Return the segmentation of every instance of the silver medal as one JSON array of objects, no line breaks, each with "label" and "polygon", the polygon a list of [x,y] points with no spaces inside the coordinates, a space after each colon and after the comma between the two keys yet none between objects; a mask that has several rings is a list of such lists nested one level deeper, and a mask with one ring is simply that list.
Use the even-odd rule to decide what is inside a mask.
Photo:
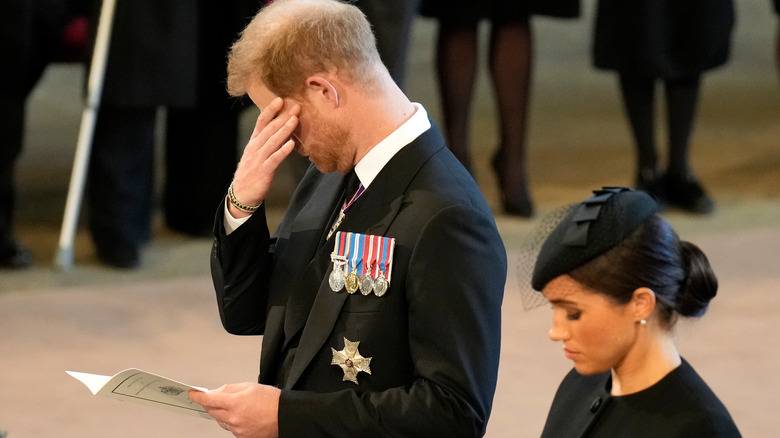
[{"label": "silver medal", "polygon": [[359,287],[361,292],[363,296],[369,295],[374,287],[374,281],[370,274],[365,274],[360,280]]},{"label": "silver medal", "polygon": [[346,279],[346,275],[343,270],[343,267],[346,262],[346,257],[334,254],[331,255],[331,260],[333,263],[333,268],[330,274],[328,279],[329,285],[334,292],[338,292],[345,287]]},{"label": "silver medal", "polygon": [[344,288],[346,281],[346,276],[344,272],[340,269],[334,269],[330,274],[328,280],[331,288],[334,292],[338,292]]},{"label": "silver medal", "polygon": [[380,275],[374,280],[373,289],[375,296],[381,297],[385,294],[388,288],[389,284],[387,280],[381,272]]}]

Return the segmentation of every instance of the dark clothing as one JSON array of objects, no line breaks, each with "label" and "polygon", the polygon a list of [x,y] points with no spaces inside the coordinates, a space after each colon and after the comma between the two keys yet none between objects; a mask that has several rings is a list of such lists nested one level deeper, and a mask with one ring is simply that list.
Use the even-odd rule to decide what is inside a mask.
[{"label": "dark clothing", "polygon": [[198,33],[199,1],[185,0],[161,0],[157,1],[117,0],[101,102],[106,105],[128,108],[146,108],[158,106],[194,106],[196,101]]},{"label": "dark clothing", "polygon": [[231,43],[258,7],[257,2],[245,0],[216,3],[203,0],[117,0],[101,106],[98,114],[88,182],[90,227],[99,255],[115,252],[138,253],[138,247],[149,239],[154,205],[153,187],[155,114],[158,107],[163,106],[168,110],[165,128],[165,182],[163,205],[166,221],[171,228],[193,235],[208,235],[211,228],[213,209],[222,199],[238,160],[237,134],[239,117],[244,105],[229,97],[225,89],[226,55]]},{"label": "dark clothing", "polygon": [[567,438],[574,437],[619,437],[646,438],[732,437],[741,436],[726,408],[691,366],[684,359],[681,365],[653,386],[637,393],[623,396],[611,396],[611,371],[592,376],[582,376],[574,369],[565,377],[555,396],[541,437]]},{"label": "dark clothing", "polygon": [[[492,403],[499,362],[501,305],[506,275],[506,253],[489,208],[475,182],[448,149],[435,126],[399,151],[385,166],[348,212],[339,230],[396,238],[391,284],[384,297],[331,291],[328,281],[335,238],[325,242],[326,232],[345,196],[346,177],[336,173],[322,174],[312,166],[303,178],[275,235],[270,237],[263,211],[259,211],[227,237],[223,231],[223,209],[218,210],[212,254],[212,275],[223,325],[232,334],[263,335],[259,382],[283,387],[279,409],[279,432],[282,437],[340,436],[471,437],[484,435]],[[356,384],[343,379],[343,370],[331,364],[333,351],[344,347],[344,338],[359,343],[359,352],[370,359],[371,374],[359,373]]]},{"label": "dark clothing", "polygon": [[593,61],[596,68],[614,70],[624,73],[652,78],[675,79],[697,76],[703,72],[725,64],[729,56],[731,35],[734,23],[734,12],[732,0],[643,0],[635,1],[613,0],[599,0],[594,30],[593,51]]},{"label": "dark clothing", "polygon": [[495,22],[508,22],[526,19],[531,15],[544,15],[563,18],[572,18],[580,16],[580,0],[494,0],[472,1],[466,0],[457,1],[439,0],[421,0],[420,9],[420,14],[425,17],[436,18],[444,22],[469,23],[483,19],[489,19]]},{"label": "dark clothing", "polygon": [[226,57],[230,45],[259,7],[259,2],[248,0],[234,0],[218,3],[202,0],[117,0],[102,99],[103,103],[126,108],[159,106],[192,108],[205,104],[217,104],[227,108],[231,102],[225,91]]},{"label": "dark clothing", "polygon": [[412,23],[416,12],[419,0],[357,0],[353,3],[364,13],[371,24],[376,38],[377,49],[383,62],[386,66],[392,77],[399,86],[403,87],[405,82],[408,48]]},{"label": "dark clothing", "polygon": [[25,111],[27,98],[39,80],[46,66],[63,55],[62,34],[69,20],[79,11],[75,1],[55,0],[3,0],[0,4],[0,60],[0,107],[0,253],[11,244],[14,202],[14,167],[21,152],[24,136]]}]

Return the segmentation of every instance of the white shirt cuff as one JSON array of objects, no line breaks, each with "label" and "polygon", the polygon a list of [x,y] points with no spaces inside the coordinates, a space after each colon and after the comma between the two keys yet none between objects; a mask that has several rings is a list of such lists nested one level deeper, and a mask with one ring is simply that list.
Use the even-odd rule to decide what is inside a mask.
[{"label": "white shirt cuff", "polygon": [[227,198],[225,199],[224,216],[224,226],[226,235],[229,235],[247,221],[251,215],[246,217],[238,218],[233,217],[229,211],[228,202]]}]

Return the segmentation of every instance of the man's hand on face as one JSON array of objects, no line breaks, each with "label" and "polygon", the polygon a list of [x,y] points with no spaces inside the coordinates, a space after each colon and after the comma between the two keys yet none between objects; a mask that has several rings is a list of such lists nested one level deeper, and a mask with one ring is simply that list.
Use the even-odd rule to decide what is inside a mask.
[{"label": "man's hand on face", "polygon": [[[284,102],[282,98],[276,97],[261,111],[250,139],[246,146],[234,176],[233,185],[233,193],[236,199],[243,204],[252,206],[260,204],[267,196],[276,171],[280,165],[294,149],[294,141],[291,137],[298,124],[299,104],[294,104],[288,108],[284,108]],[[230,212],[235,218],[249,215],[230,205]]]},{"label": "man's hand on face", "polygon": [[192,401],[202,405],[221,427],[229,431],[239,438],[278,438],[278,409],[281,390],[275,387],[253,383],[227,384],[215,390],[206,392],[191,390],[188,395]]}]

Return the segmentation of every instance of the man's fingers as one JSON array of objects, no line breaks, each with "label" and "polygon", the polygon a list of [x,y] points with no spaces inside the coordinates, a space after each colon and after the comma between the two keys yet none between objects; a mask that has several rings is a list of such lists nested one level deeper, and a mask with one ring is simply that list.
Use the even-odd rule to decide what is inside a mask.
[{"label": "man's fingers", "polygon": [[224,394],[229,394],[241,392],[247,389],[249,387],[255,385],[251,383],[237,383],[235,384],[228,384],[224,385],[217,390]]},{"label": "man's fingers", "polygon": [[217,417],[219,417],[219,411],[224,411],[228,408],[231,397],[231,393],[236,391],[227,391],[226,388],[231,385],[224,385],[217,389],[206,392],[191,390],[188,393],[190,400],[206,408],[210,415]]},{"label": "man's fingers", "polygon": [[262,109],[260,114],[256,120],[256,123],[252,134],[250,138],[253,138],[260,134],[264,127],[277,117],[279,111],[283,108],[284,104],[283,99],[279,97],[275,97],[266,107]]},{"label": "man's fingers", "polygon": [[298,120],[297,116],[292,116],[288,119],[284,120],[280,118],[275,119],[262,134],[252,139],[244,154],[251,153],[254,159],[259,159],[263,162],[280,149],[291,137],[298,124]]},{"label": "man's fingers", "polygon": [[268,157],[265,163],[275,169],[277,169],[281,164],[290,154],[294,149],[295,144],[294,140],[290,139],[285,143],[276,151]]}]

